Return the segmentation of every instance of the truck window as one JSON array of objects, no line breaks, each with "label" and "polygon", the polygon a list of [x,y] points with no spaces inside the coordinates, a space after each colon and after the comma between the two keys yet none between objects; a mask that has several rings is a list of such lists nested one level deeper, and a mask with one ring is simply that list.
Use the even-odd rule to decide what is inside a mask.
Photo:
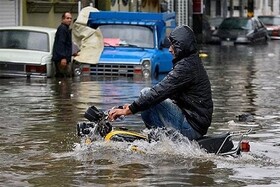
[{"label": "truck window", "polygon": [[109,45],[116,46],[120,46],[123,44],[128,44],[128,46],[135,46],[143,48],[154,48],[154,35],[152,30],[148,27],[131,25],[102,25],[98,27],[100,28],[104,38],[104,42],[105,42]]}]

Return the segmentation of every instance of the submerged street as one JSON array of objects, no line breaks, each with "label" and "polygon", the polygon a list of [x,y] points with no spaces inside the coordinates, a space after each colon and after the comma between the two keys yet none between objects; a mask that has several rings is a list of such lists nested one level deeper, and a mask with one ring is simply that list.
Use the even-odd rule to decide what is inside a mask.
[{"label": "submerged street", "polygon": [[[137,141],[137,145],[145,150],[145,154],[132,152],[127,143],[107,143],[100,140],[89,146],[82,145],[76,134],[76,122],[85,120],[82,116],[89,106],[93,105],[103,110],[107,110],[115,106],[131,103],[138,95],[142,88],[155,84],[157,80],[147,81],[119,78],[92,77],[67,79],[0,79],[0,86],[0,140],[0,184],[7,186],[173,186],[255,186],[259,185],[270,186],[280,186],[280,180],[280,102],[279,98],[280,92],[280,41],[274,40],[265,45],[258,45],[254,46],[242,45],[233,46],[205,45],[201,46],[201,51],[208,55],[203,61],[211,81],[214,106],[214,112],[212,124],[208,134],[216,134],[231,131],[242,131],[252,128],[253,132],[247,138],[250,142],[251,151],[238,158],[228,157],[218,157],[201,151],[193,144],[184,144],[168,140],[151,144]],[[131,130],[140,131],[144,129],[144,125],[139,114],[112,124],[117,127],[124,126]],[[238,121],[237,115],[248,114],[253,115],[253,121],[247,122]]]}]

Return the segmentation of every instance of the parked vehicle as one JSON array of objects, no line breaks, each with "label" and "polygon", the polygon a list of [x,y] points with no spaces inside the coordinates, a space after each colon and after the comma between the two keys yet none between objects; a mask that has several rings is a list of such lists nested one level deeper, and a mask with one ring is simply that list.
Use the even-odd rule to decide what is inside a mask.
[{"label": "parked vehicle", "polygon": [[238,17],[228,17],[230,18],[225,18],[220,25],[217,31],[217,36],[219,39],[222,45],[247,44],[264,43],[265,43],[269,40],[269,36],[266,28],[263,23],[256,18]]},{"label": "parked vehicle", "polygon": [[203,16],[202,19],[202,33],[200,34],[196,33],[195,32],[196,36],[197,43],[210,43],[211,39],[211,27],[206,16]]},{"label": "parked vehicle", "polygon": [[224,19],[223,17],[212,17],[214,18],[209,18],[208,21],[210,26],[210,30],[211,36],[209,41],[207,42],[210,43],[219,43],[220,41],[220,40],[217,36],[217,31],[220,25]]},{"label": "parked vehicle", "polygon": [[3,77],[52,77],[53,69],[51,59],[52,48],[54,40],[56,29],[52,28],[42,27],[20,26],[13,27],[0,27],[0,76]]},{"label": "parked vehicle", "polygon": [[258,17],[263,24],[264,24],[268,31],[268,33],[271,39],[280,39],[280,16],[269,16],[261,15],[263,16],[258,16]]},{"label": "parked vehicle", "polygon": [[104,40],[104,49],[98,64],[90,64],[90,75],[103,76],[120,76],[133,77],[140,76],[146,78],[156,78],[160,74],[169,72],[172,67],[172,56],[168,50],[169,45],[166,37],[176,25],[175,22],[175,13],[155,13],[133,12],[112,12],[102,11],[100,12],[90,12],[88,22],[88,26],[94,28],[99,27],[102,32]]},{"label": "parked vehicle", "polygon": [[209,25],[210,23],[211,31],[213,31],[217,30],[220,25],[224,19],[223,17],[212,17],[208,19]]}]

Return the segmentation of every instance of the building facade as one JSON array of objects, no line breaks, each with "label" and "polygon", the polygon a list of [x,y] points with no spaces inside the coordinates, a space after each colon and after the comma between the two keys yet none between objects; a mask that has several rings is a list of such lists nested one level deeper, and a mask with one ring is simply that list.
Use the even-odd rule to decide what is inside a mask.
[{"label": "building facade", "polygon": [[18,1],[2,0],[0,3],[0,18],[1,16],[0,23],[0,27],[3,26],[12,26],[19,25],[23,24],[21,22],[20,15],[21,17],[21,2],[17,0]]},{"label": "building facade", "polygon": [[31,26],[40,26],[51,27],[56,28],[60,24],[61,20],[61,16],[63,12],[67,11],[71,11],[74,19],[78,14],[79,8],[91,5],[96,7],[102,10],[110,10],[111,0],[80,0],[82,1],[76,0],[0,0],[0,26],[18,26],[22,25]]},{"label": "building facade", "polygon": [[123,11],[155,12],[170,11],[175,11],[177,15],[177,21],[178,25],[186,24],[192,27],[194,17],[193,8],[197,2],[201,2],[202,10],[202,14],[211,17],[218,17],[216,16],[224,17],[239,16],[244,17],[248,15],[248,2],[252,1],[253,3],[254,16],[263,15],[280,15],[280,0],[79,0],[26,0],[0,0],[0,26],[9,26],[24,25],[39,26],[56,27],[60,24],[61,18],[61,14],[65,11],[71,11],[73,14],[73,18],[77,17],[79,9],[80,8],[91,5],[100,10]]},{"label": "building facade", "polygon": [[280,11],[279,13],[280,5],[279,0],[203,0],[204,6],[204,14],[205,14],[211,17],[221,16],[222,17],[227,17],[238,16],[242,17],[247,16],[248,12],[248,4],[253,3],[254,11],[254,16],[263,15],[279,15]]}]

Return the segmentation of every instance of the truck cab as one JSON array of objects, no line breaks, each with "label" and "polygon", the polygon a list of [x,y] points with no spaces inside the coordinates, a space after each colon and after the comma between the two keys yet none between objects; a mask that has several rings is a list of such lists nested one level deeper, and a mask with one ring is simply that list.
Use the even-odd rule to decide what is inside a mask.
[{"label": "truck cab", "polygon": [[90,64],[90,75],[103,76],[114,76],[137,77],[143,77],[144,79],[157,78],[160,74],[169,72],[172,68],[172,55],[168,52],[169,43],[167,37],[171,31],[175,28],[176,24],[175,19],[175,13],[155,13],[133,12],[116,12],[103,11],[99,12],[90,12],[87,25],[92,28],[99,28],[102,32],[104,43],[104,49],[101,55],[99,63],[95,64]]}]

